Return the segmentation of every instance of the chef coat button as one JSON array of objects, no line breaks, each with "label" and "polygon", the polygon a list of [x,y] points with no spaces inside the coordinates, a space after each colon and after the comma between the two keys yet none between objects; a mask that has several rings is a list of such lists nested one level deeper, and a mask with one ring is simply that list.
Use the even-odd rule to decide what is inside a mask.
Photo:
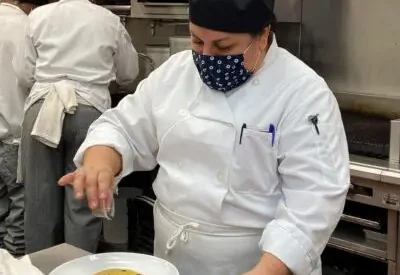
[{"label": "chef coat button", "polygon": [[221,182],[225,182],[225,177],[224,173],[220,172],[218,172],[217,175],[217,179]]},{"label": "chef coat button", "polygon": [[252,83],[254,85],[259,85],[259,79],[257,78],[255,78]]},{"label": "chef coat button", "polygon": [[187,110],[181,109],[183,110],[179,110],[181,111],[179,112],[181,116],[187,116],[188,112]]}]

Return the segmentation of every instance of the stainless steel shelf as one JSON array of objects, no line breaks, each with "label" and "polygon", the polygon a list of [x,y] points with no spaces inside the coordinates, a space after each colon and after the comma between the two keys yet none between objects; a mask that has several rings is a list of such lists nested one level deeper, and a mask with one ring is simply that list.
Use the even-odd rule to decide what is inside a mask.
[{"label": "stainless steel shelf", "polygon": [[105,5],[101,6],[103,7],[118,15],[121,15],[130,16],[131,12],[131,6],[129,5]]},{"label": "stainless steel shelf", "polygon": [[349,222],[355,224],[367,227],[373,229],[377,230],[381,230],[382,227],[379,222],[375,221],[373,221],[345,214],[342,214],[341,219],[343,221]]},{"label": "stainless steel shelf", "polygon": [[[180,20],[184,19],[188,20],[188,4],[180,3],[146,3],[141,3],[136,0],[132,0],[132,17],[137,18],[167,19],[176,19]],[[277,17],[279,22],[298,23],[301,23],[302,17],[302,0],[282,0],[280,1],[276,1],[275,10]]]},{"label": "stainless steel shelf", "polygon": [[352,234],[348,232],[339,230],[334,232],[327,246],[342,250],[380,261],[387,262],[387,244],[385,241],[374,239],[370,239],[366,238],[362,235]]},{"label": "stainless steel shelf", "polygon": [[123,11],[130,12],[131,10],[131,6],[129,5],[103,5],[105,6],[101,6],[103,7],[110,10],[111,11]]}]

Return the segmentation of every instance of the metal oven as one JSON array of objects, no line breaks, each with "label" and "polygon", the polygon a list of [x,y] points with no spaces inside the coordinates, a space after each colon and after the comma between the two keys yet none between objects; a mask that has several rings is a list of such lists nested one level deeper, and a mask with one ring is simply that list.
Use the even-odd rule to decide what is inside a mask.
[{"label": "metal oven", "polygon": [[351,159],[351,185],[342,217],[329,242],[326,250],[323,255],[323,263],[329,270],[324,272],[323,275],[333,274],[354,275],[372,274],[377,275],[400,275],[400,236],[399,232],[400,190],[399,148],[400,141],[399,121],[385,117],[342,109],[342,116],[346,132]]},{"label": "metal oven", "polygon": [[169,19],[178,19],[187,20],[188,16],[188,0],[132,0],[132,17],[139,18]]},{"label": "metal oven", "polygon": [[103,7],[110,10],[112,12],[119,16],[124,18],[125,17],[130,16],[131,10],[131,4],[130,0],[93,0],[94,3]]},{"label": "metal oven", "polygon": [[[188,20],[188,6],[189,0],[131,0],[132,10],[131,16],[135,18],[169,19],[180,20]],[[275,12],[280,22],[284,22],[299,23],[301,20],[301,6],[302,0],[282,0],[276,1],[275,8]]]},{"label": "metal oven", "polygon": [[[399,226],[398,215],[400,192],[400,186],[390,184],[383,182],[384,178],[382,175],[386,171],[376,168],[363,166],[355,167],[353,165],[351,190],[350,188],[343,215],[328,244],[328,247],[323,258],[324,263],[337,268],[347,275],[361,275],[365,274],[384,275],[394,275],[399,274],[400,267],[398,263],[398,258],[397,254],[399,242],[398,230]],[[396,175],[395,181],[400,180],[399,175]]]}]

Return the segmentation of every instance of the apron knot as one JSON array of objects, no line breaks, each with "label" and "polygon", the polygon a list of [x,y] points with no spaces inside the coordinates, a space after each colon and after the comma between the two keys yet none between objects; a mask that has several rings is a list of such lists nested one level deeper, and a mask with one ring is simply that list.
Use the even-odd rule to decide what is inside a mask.
[{"label": "apron knot", "polygon": [[199,227],[199,224],[197,223],[191,222],[186,224],[178,226],[177,230],[174,233],[168,240],[166,244],[166,254],[170,254],[168,253],[174,248],[177,243],[178,238],[179,239],[183,242],[187,242],[189,237],[188,234],[188,230]]}]

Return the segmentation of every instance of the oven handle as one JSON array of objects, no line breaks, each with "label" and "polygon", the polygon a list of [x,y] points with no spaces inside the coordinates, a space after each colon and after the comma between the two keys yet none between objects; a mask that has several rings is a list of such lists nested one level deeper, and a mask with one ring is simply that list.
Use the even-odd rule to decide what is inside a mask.
[{"label": "oven handle", "polygon": [[102,7],[107,9],[113,12],[125,12],[130,13],[131,11],[131,6],[129,5],[102,5]]},{"label": "oven handle", "polygon": [[149,7],[161,8],[174,7],[187,7],[188,5],[188,3],[167,3],[149,2],[142,2],[143,5]]},{"label": "oven handle", "polygon": [[351,182],[349,188],[348,192],[348,196],[352,196],[359,195],[369,197],[373,197],[373,189],[369,187],[360,186],[356,184],[353,182]]},{"label": "oven handle", "polygon": [[349,215],[345,214],[342,214],[341,219],[343,221],[344,221],[356,224],[367,227],[373,229],[377,230],[381,230],[382,228],[381,224],[378,222],[365,219]]}]

